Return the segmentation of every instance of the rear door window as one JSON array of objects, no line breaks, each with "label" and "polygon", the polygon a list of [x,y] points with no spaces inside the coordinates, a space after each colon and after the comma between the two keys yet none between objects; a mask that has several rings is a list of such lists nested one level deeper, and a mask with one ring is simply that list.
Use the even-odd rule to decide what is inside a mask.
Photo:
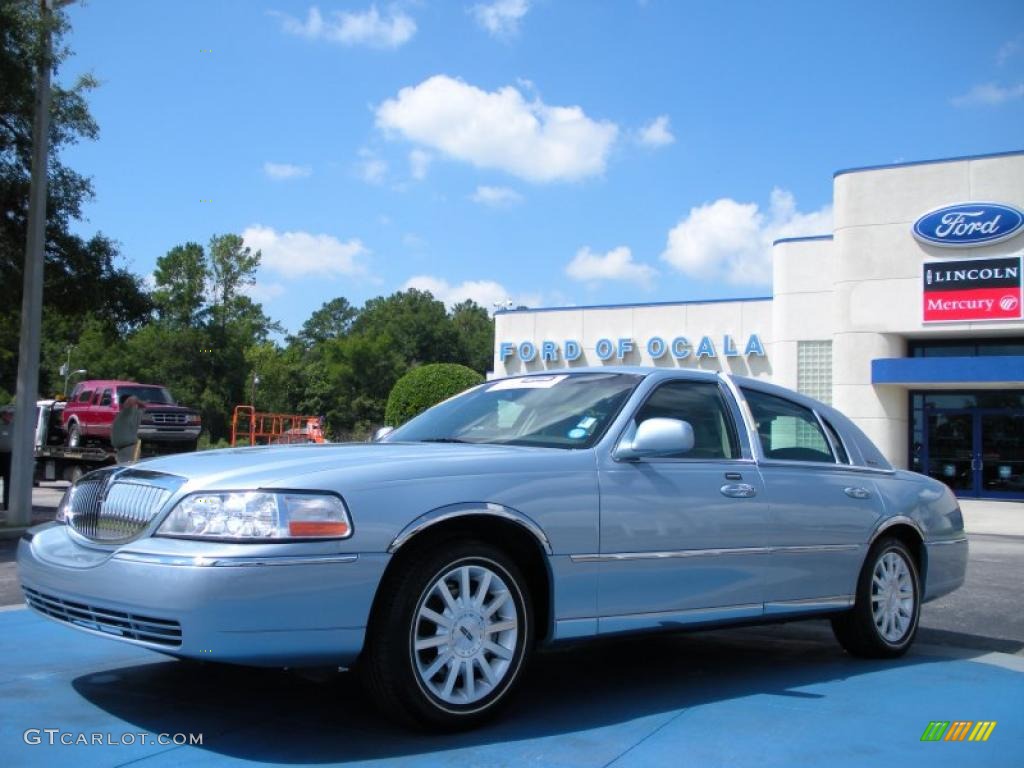
[{"label": "rear door window", "polygon": [[99,402],[99,406],[110,406],[112,403],[112,389],[104,389]]},{"label": "rear door window", "polygon": [[835,463],[835,459],[825,435],[813,411],[786,399],[754,390],[743,389],[743,393],[755,422],[765,458],[792,461],[821,462]]}]

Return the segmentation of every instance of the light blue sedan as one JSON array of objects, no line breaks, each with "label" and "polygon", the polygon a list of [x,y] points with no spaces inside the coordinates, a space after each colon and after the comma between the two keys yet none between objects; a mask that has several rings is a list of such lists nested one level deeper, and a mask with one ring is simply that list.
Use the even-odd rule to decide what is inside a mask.
[{"label": "light blue sedan", "polygon": [[19,544],[19,574],[28,605],[54,620],[178,657],[265,666],[356,665],[384,711],[421,724],[445,728],[473,726],[505,704],[536,646],[620,633],[682,629],[828,615],[842,647],[857,656],[894,657],[905,652],[915,637],[921,605],[962,585],[968,552],[959,504],[946,486],[927,477],[894,469],[853,422],[826,405],[768,383],[711,373],[662,369],[572,369],[487,382],[429,410],[375,443],[233,449],[168,457],[87,474],[67,492],[54,523],[30,530]]}]

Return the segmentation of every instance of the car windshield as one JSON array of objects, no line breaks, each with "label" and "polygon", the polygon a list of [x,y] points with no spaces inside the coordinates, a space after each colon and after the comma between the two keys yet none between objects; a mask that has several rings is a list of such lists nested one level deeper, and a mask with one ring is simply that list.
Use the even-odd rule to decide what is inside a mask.
[{"label": "car windshield", "polygon": [[127,397],[133,396],[146,403],[174,405],[175,403],[168,390],[164,387],[146,386],[122,386],[117,389],[119,403],[123,403]]},{"label": "car windshield", "polygon": [[573,374],[532,375],[489,382],[435,406],[388,435],[385,441],[455,442],[524,445],[559,448],[588,448],[597,442],[641,379],[642,375],[614,373],[581,373]]}]

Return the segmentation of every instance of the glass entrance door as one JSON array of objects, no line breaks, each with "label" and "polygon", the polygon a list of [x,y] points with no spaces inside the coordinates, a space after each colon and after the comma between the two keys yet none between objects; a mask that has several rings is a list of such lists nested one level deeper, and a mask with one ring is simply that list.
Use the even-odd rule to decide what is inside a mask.
[{"label": "glass entrance door", "polygon": [[973,408],[969,409],[928,409],[921,423],[923,440],[919,452],[914,458],[915,468],[945,483],[959,496],[1017,499],[1024,499],[1024,413],[1017,409],[998,409]]},{"label": "glass entrance door", "polygon": [[980,458],[980,495],[996,498],[1024,498],[1024,414],[1017,412],[988,412],[982,411],[977,414]]},{"label": "glass entrance door", "polygon": [[958,495],[975,495],[976,485],[974,447],[974,417],[970,411],[944,411],[932,410],[927,413],[924,429],[924,452],[925,474],[944,482]]}]

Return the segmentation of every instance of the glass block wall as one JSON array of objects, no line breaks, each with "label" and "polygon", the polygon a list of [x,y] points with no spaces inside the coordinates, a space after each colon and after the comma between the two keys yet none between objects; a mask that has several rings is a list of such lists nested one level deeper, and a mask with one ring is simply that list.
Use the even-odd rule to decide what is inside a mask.
[{"label": "glass block wall", "polygon": [[798,341],[798,349],[797,388],[799,392],[827,404],[832,404],[832,340],[826,341]]}]

